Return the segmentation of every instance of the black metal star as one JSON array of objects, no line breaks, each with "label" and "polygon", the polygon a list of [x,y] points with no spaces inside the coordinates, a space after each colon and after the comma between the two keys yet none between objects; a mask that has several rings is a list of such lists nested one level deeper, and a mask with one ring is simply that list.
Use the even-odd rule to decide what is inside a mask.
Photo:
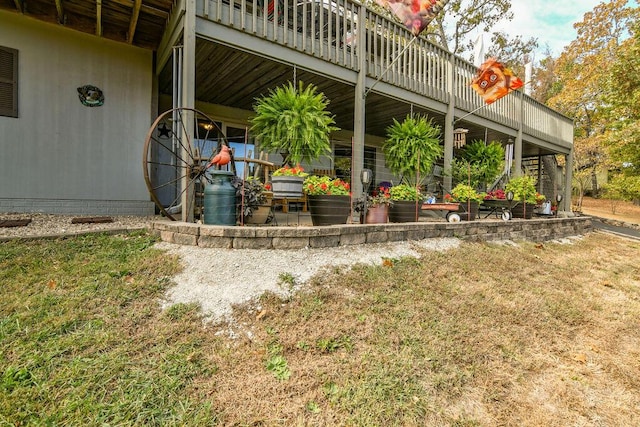
[{"label": "black metal star", "polygon": [[169,138],[170,136],[171,129],[166,126],[166,123],[163,122],[158,128],[158,136],[159,138],[166,137],[164,138]]}]

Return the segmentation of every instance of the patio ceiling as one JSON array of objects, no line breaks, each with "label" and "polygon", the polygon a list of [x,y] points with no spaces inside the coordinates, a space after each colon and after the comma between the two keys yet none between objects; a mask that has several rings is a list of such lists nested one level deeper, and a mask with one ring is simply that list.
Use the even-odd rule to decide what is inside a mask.
[{"label": "patio ceiling", "polygon": [[[173,0],[80,0],[0,0],[0,8],[71,29],[152,50],[156,50],[162,38],[172,5]],[[274,88],[293,79],[294,70],[291,65],[273,61],[236,49],[204,40],[198,39],[196,55],[196,100],[243,109],[250,111],[255,99],[265,93],[265,88]],[[412,111],[416,114],[426,114],[444,129],[444,117],[442,113],[423,109],[402,100],[384,97],[372,92],[366,98],[366,134],[384,137],[386,128],[396,119],[401,120]],[[330,100],[329,109],[335,117],[338,127],[347,130],[353,130],[354,109],[354,86],[333,80],[307,70],[296,69],[296,79],[316,85]],[[507,141],[508,135],[468,123],[461,122],[461,126],[469,129],[467,140],[482,139]],[[159,87],[162,93],[171,94],[171,68],[168,64],[160,75]],[[525,142],[523,156],[546,154],[534,146]]]},{"label": "patio ceiling", "polygon": [[173,0],[111,0],[107,1],[93,0],[0,0],[0,9],[12,11],[36,19],[79,31],[153,50],[157,49],[163,34],[170,11],[173,5]]},{"label": "patio ceiling", "polygon": [[[293,80],[295,71],[291,65],[274,61],[237,49],[199,38],[196,44],[196,99],[203,102],[251,111],[256,99],[265,94],[268,90]],[[413,111],[414,114],[425,114],[444,130],[445,115],[440,112],[427,110],[397,99],[385,97],[372,92],[367,95],[366,108],[366,134],[384,138],[387,127],[393,123],[393,119],[400,121]],[[297,68],[295,74],[297,80],[316,85],[330,101],[329,108],[340,128],[346,130],[354,130],[354,86],[337,80],[332,80],[311,71]],[[469,130],[466,136],[468,142],[478,139],[491,141],[498,140],[507,143],[509,135],[463,121],[455,125]],[[169,62],[159,75],[159,86],[161,93],[169,96],[172,92],[171,66]],[[528,156],[545,154],[532,145],[525,143],[523,155]]]}]

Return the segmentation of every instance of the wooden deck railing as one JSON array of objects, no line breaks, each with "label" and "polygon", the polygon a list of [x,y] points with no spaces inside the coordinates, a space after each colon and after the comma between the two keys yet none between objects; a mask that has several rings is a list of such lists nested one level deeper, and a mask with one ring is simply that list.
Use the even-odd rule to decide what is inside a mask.
[{"label": "wooden deck railing", "polygon": [[[421,37],[411,43],[412,35],[404,27],[363,7],[355,0],[197,0],[197,15],[212,21],[288,47],[353,71],[358,71],[358,25],[365,24],[366,73],[370,78],[388,83],[446,104],[450,101],[449,85],[447,69],[453,66],[455,105],[457,109],[470,112],[517,130],[522,116],[523,131],[533,136],[569,147],[573,139],[573,122],[568,118],[521,93],[506,97],[491,105],[475,110],[483,106],[483,99],[475,93],[469,84],[477,69],[469,62],[457,57],[453,58],[448,52]],[[364,10],[364,19],[359,16]]]}]

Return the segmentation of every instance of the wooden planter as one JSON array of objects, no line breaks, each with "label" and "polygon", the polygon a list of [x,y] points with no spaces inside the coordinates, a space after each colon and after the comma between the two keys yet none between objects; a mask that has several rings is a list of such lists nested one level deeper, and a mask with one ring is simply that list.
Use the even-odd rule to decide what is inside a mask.
[{"label": "wooden planter", "polygon": [[418,204],[414,201],[394,201],[393,205],[389,209],[389,221],[393,223],[412,222],[418,221],[419,215],[419,211],[422,204],[421,202],[417,202]]},{"label": "wooden planter", "polygon": [[459,202],[459,207],[458,214],[461,220],[466,221],[471,221],[475,220],[478,216],[479,206],[479,202]]},{"label": "wooden planter", "polygon": [[533,215],[536,204],[526,204],[521,202],[511,208],[512,217],[514,218],[527,219],[531,219]]},{"label": "wooden planter", "polygon": [[317,196],[308,195],[308,204],[312,222],[314,226],[345,224],[351,212],[351,203],[350,196],[346,195],[342,196],[330,195],[315,195]]},{"label": "wooden planter", "polygon": [[295,199],[303,197],[303,183],[305,178],[297,176],[272,176],[271,180],[274,197],[279,198],[284,198]]}]

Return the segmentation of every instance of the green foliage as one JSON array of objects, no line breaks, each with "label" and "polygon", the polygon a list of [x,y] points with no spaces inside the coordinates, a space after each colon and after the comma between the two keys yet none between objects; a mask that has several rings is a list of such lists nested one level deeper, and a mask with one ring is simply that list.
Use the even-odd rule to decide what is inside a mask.
[{"label": "green foliage", "polygon": [[203,346],[215,343],[204,327],[196,304],[178,304],[165,311],[159,309],[158,302],[172,282],[168,279],[179,271],[178,260],[152,248],[156,240],[145,233],[123,236],[94,235],[55,240],[20,242],[6,242],[0,245],[0,397],[0,424],[7,425],[204,425],[204,421],[216,423],[217,416],[207,398],[190,395],[190,384],[200,378],[211,378],[218,370],[213,360],[204,356]]},{"label": "green foliage", "polygon": [[470,201],[475,202],[482,203],[486,194],[477,192],[473,187],[465,184],[459,184],[451,190],[451,195],[454,201],[461,202],[465,202]]},{"label": "green foliage", "polygon": [[425,177],[431,170],[433,163],[443,155],[443,148],[440,144],[440,127],[434,124],[432,119],[428,119],[424,116],[412,117],[408,114],[404,121],[400,123],[395,118],[392,125],[387,128],[387,138],[382,147],[384,152],[387,166],[395,174],[409,177],[410,182],[416,182],[416,176]]},{"label": "green foliage", "polygon": [[398,184],[400,185],[393,186],[389,189],[389,193],[390,197],[393,201],[420,201],[423,197],[420,192],[419,188],[405,184]]},{"label": "green foliage", "polygon": [[267,202],[266,190],[260,179],[253,177],[249,177],[245,180],[236,176],[232,176],[231,183],[236,191],[236,211],[239,216],[243,205],[244,207],[243,214],[245,218],[251,216],[259,207]]},{"label": "green foliage", "polygon": [[486,145],[483,140],[477,140],[467,144],[461,152],[460,158],[452,160],[451,164],[451,168],[447,173],[451,175],[454,183],[461,183],[468,184],[476,188],[480,187],[485,189],[499,176],[502,171],[504,163],[504,149],[500,142],[493,141]]},{"label": "green foliage", "polygon": [[267,359],[265,363],[265,368],[270,372],[278,379],[282,381],[290,379],[291,373],[286,358],[282,355],[283,348],[278,339],[276,331],[268,329],[267,331],[272,337],[267,346]]},{"label": "green foliage", "polygon": [[266,362],[266,369],[271,372],[278,379],[283,381],[289,379],[291,375],[288,365],[287,360],[280,354],[275,354],[270,356]]},{"label": "green foliage", "polygon": [[316,341],[316,345],[317,349],[323,352],[328,353],[332,353],[340,349],[344,349],[350,352],[353,348],[353,343],[351,337],[347,336],[341,336],[337,338],[320,338]]},{"label": "green foliage", "polygon": [[505,191],[513,193],[515,201],[524,201],[530,204],[536,204],[537,200],[537,193],[535,185],[535,181],[533,177],[526,175],[512,178],[505,186]]},{"label": "green foliage", "polygon": [[259,142],[262,149],[266,151],[278,151],[288,153],[284,163],[297,164],[304,160],[310,162],[325,154],[331,154],[329,134],[338,129],[330,112],[326,110],[329,102],[323,93],[318,93],[316,88],[312,83],[305,87],[301,81],[297,90],[293,82],[269,91],[269,95],[259,98],[254,106],[255,115],[250,118],[251,125],[251,131]]},{"label": "green foliage", "polygon": [[338,178],[333,179],[328,176],[321,176],[311,175],[304,180],[303,187],[303,191],[309,195],[350,195],[350,185],[346,182]]},{"label": "green foliage", "polygon": [[640,199],[640,176],[619,174],[610,179],[608,183],[603,186],[605,197],[616,200],[624,200],[628,201]]}]

